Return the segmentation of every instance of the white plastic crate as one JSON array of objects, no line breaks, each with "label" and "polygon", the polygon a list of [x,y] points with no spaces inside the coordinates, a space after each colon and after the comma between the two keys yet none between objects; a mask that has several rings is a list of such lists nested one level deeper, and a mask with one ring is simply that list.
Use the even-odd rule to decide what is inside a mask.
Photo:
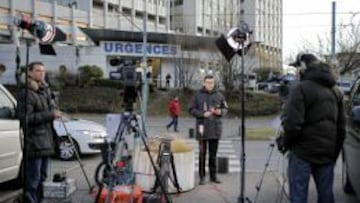
[{"label": "white plastic crate", "polygon": [[56,182],[48,181],[43,183],[43,194],[45,198],[66,198],[76,190],[75,180],[73,179],[69,179],[69,178],[62,182]]}]

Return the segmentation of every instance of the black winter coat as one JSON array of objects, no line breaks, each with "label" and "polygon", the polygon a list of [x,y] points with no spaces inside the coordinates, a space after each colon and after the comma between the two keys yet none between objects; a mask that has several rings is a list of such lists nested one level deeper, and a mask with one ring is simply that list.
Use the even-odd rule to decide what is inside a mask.
[{"label": "black winter coat", "polygon": [[320,164],[330,163],[336,161],[342,146],[345,135],[345,117],[342,96],[339,90],[334,87],[336,81],[327,64],[318,63],[310,66],[306,69],[301,81],[292,88],[285,109],[285,117],[284,124],[285,136],[284,138],[285,146],[301,158],[311,163]]},{"label": "black winter coat", "polygon": [[[55,131],[53,127],[53,123],[55,116],[53,109],[51,94],[49,89],[47,85],[43,84],[39,84],[29,78],[28,88],[27,109],[28,128],[28,132],[25,136],[25,144],[26,156],[31,157],[36,157],[49,156],[54,154],[54,135]],[[18,113],[20,120],[23,126],[25,119],[25,89],[22,89],[19,94],[18,101]]]},{"label": "black winter coat", "polygon": [[[224,97],[222,93],[216,90],[210,91],[210,92],[203,88],[196,93],[193,97],[191,102],[189,106],[189,110],[190,114],[196,118],[196,131],[198,139],[220,139],[222,132],[222,123],[221,118],[227,111],[227,104]],[[212,116],[208,118],[203,117],[204,113],[212,108],[221,108],[222,115],[219,116]],[[199,136],[198,128],[199,124],[204,124],[204,131],[203,136]]]}]

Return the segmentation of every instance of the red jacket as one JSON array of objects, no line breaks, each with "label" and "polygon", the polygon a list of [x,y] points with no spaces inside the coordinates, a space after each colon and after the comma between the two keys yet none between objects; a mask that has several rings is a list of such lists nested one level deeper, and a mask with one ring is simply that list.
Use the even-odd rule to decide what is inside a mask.
[{"label": "red jacket", "polygon": [[178,100],[172,99],[169,103],[169,112],[172,117],[178,116],[177,117],[180,115],[181,108],[180,103]]}]

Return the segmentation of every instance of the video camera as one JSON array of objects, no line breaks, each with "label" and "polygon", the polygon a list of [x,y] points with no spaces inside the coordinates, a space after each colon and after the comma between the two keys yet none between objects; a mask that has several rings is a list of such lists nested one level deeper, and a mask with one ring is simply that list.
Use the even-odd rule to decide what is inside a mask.
[{"label": "video camera", "polygon": [[110,80],[118,80],[123,85],[124,89],[124,95],[123,99],[125,111],[133,111],[133,103],[135,103],[137,98],[137,92],[140,90],[142,82],[142,72],[140,72],[136,71],[136,67],[134,66],[134,62],[131,60],[114,59],[110,60],[110,64],[111,66],[115,66],[119,67],[114,71],[110,71],[109,76]]}]

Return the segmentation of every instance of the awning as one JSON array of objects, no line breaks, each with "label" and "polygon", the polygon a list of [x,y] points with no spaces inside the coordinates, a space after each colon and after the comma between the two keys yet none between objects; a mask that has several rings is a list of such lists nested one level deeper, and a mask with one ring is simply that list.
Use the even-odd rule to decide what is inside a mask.
[{"label": "awning", "polygon": [[61,43],[69,44],[73,44],[74,42],[74,37],[75,39],[75,44],[78,45],[89,46],[94,44],[93,42],[82,30],[75,26],[76,27],[74,27],[70,25],[56,25],[56,27],[57,27],[67,35],[67,40]]},{"label": "awning", "polygon": [[[189,35],[181,34],[165,33],[161,33],[147,32],[147,41],[151,43],[180,44],[182,48],[201,49],[217,49],[215,43],[216,37],[200,36]],[[143,42],[143,32],[124,31],[118,30],[103,29],[85,28],[80,28],[86,35],[90,37],[95,44],[99,44],[100,41],[120,41],[139,42]]]}]

